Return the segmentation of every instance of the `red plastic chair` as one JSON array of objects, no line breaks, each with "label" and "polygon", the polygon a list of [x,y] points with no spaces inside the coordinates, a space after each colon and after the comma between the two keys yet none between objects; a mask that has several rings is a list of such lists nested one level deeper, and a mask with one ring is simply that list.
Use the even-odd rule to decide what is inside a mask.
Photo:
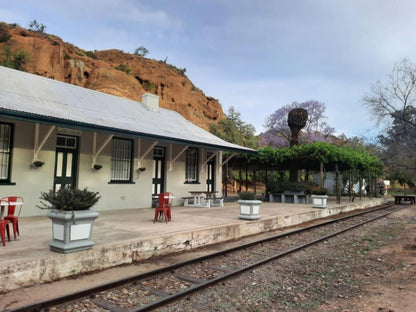
[{"label": "red plastic chair", "polygon": [[16,239],[16,235],[20,235],[19,230],[18,219],[20,215],[21,210],[23,206],[24,202],[23,198],[18,196],[7,196],[9,197],[4,197],[0,199],[2,201],[6,201],[9,203],[8,206],[8,211],[7,216],[4,217],[4,220],[7,220],[12,224],[13,228],[14,238]]},{"label": "red plastic chair", "polygon": [[171,206],[173,199],[173,194],[168,192],[164,192],[159,194],[159,204],[155,211],[154,222],[155,223],[157,219],[161,216],[165,218],[166,223],[171,220]]},{"label": "red plastic chair", "polygon": [[9,220],[0,220],[0,234],[3,245],[4,247],[5,245],[5,240],[6,230],[7,232],[8,241],[10,242],[10,235],[9,224]]}]

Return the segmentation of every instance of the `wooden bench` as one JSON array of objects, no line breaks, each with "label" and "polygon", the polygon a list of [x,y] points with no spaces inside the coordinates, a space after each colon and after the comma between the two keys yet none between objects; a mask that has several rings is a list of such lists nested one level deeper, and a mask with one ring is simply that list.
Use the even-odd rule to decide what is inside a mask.
[{"label": "wooden bench", "polygon": [[184,206],[190,206],[191,204],[189,202],[190,198],[193,202],[194,198],[195,197],[189,196],[191,197],[182,197],[183,200],[184,198]]},{"label": "wooden bench", "polygon": [[415,204],[416,200],[416,195],[396,195],[394,196],[395,200],[395,204],[401,204],[402,201],[407,201],[411,203],[409,204]]},{"label": "wooden bench", "polygon": [[[209,206],[214,206],[218,205],[219,207],[223,207],[224,205],[224,197],[206,197],[205,200],[206,201],[209,203]],[[215,203],[215,201],[218,201],[218,203]]]}]

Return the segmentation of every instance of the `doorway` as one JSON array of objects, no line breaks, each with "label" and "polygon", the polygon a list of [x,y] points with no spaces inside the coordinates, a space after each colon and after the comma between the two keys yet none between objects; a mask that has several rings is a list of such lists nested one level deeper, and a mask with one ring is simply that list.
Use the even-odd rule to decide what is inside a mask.
[{"label": "doorway", "polygon": [[210,192],[214,192],[215,190],[215,168],[216,156],[212,157],[213,153],[207,153],[207,158],[213,157],[207,162],[207,181],[206,179],[207,191]]},{"label": "doorway", "polygon": [[165,148],[163,147],[155,147],[153,153],[153,177],[152,182],[153,184],[152,189],[153,195],[156,195],[161,193],[165,191]]},{"label": "doorway", "polygon": [[79,141],[78,137],[58,134],[56,144],[55,168],[54,181],[54,191],[58,190],[62,186],[70,184],[72,187],[76,187],[78,164],[78,147]]}]

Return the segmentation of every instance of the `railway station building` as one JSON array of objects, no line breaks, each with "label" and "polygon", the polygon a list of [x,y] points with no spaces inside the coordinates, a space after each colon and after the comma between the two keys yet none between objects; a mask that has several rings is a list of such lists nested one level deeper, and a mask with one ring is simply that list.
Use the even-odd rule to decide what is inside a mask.
[{"label": "railway station building", "polygon": [[228,151],[231,156],[237,153],[254,153],[254,150],[224,141],[190,122],[176,112],[159,107],[159,97],[148,93],[142,94],[142,103],[0,66],[0,196],[21,196],[26,201],[21,216],[45,215],[45,211],[38,208],[41,193],[68,184],[81,189],[87,187],[90,191],[99,192],[101,196],[96,208],[100,211],[151,207],[153,195],[166,191],[175,194],[174,206],[183,204],[183,197],[189,196],[190,191],[217,191],[221,197],[222,167],[229,159],[223,159],[223,152]]}]

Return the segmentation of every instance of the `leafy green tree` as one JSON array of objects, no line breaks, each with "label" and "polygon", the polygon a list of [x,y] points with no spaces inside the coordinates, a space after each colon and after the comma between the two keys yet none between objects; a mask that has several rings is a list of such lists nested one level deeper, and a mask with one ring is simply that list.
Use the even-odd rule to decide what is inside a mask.
[{"label": "leafy green tree", "polygon": [[[210,124],[210,132],[219,137],[229,142],[255,149],[258,149],[258,136],[255,135],[255,130],[254,126],[241,120],[241,115],[234,107],[230,107],[228,111],[227,118],[219,121],[218,124]],[[247,181],[250,180],[253,175],[249,178],[247,168],[247,160],[243,157],[236,157],[226,164],[226,168],[223,172],[224,195],[227,196],[227,183],[232,182],[239,181],[239,188],[241,191],[242,183],[242,170],[245,169],[246,187],[247,191]],[[223,158],[227,158],[225,154]]]},{"label": "leafy green tree", "polygon": [[34,31],[40,33],[44,34],[46,27],[47,26],[43,24],[39,24],[35,19],[29,23],[29,28]]},{"label": "leafy green tree", "polygon": [[219,137],[229,142],[255,149],[258,148],[258,138],[255,134],[255,127],[241,120],[241,115],[234,107],[230,107],[228,111],[227,118],[219,121],[218,124],[210,124],[210,132]]},{"label": "leafy green tree", "polygon": [[141,47],[136,48],[134,52],[134,54],[139,55],[143,57],[145,57],[149,52],[149,50],[143,46],[139,46]]}]

